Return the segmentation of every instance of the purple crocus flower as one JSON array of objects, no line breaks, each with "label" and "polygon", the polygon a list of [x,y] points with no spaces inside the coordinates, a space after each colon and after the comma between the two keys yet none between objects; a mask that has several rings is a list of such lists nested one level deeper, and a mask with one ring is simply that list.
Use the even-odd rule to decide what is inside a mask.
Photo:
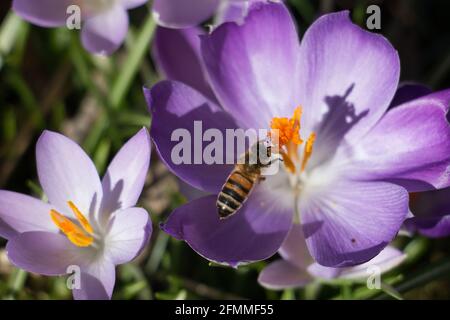
[{"label": "purple crocus flower", "polygon": [[153,6],[153,16],[159,25],[169,28],[184,28],[196,26],[215,15],[215,24],[220,24],[227,21],[241,21],[246,14],[251,3],[263,0],[185,0],[181,1],[177,0],[155,0]]},{"label": "purple crocus flower", "polygon": [[262,270],[258,278],[258,282],[263,286],[267,288],[276,290],[281,289],[302,287],[313,282],[318,279],[327,281],[339,279],[357,280],[362,280],[366,279],[375,271],[381,274],[391,270],[399,265],[406,259],[406,255],[399,250],[391,246],[387,246],[373,259],[363,264],[351,267],[341,268],[332,268],[326,267],[314,262],[308,251],[304,237],[301,225],[293,225],[291,230],[279,251],[282,258],[271,263]]},{"label": "purple crocus flower", "polygon": [[81,38],[84,47],[92,53],[101,54],[110,54],[117,50],[123,42],[126,36],[128,30],[129,22],[127,10],[140,6],[146,3],[149,0],[13,0],[13,9],[19,16],[32,23],[44,27],[56,27],[65,26],[69,15],[67,12],[70,6],[77,5],[81,10],[81,18],[83,22]]},{"label": "purple crocus flower", "polygon": [[[300,45],[292,18],[283,4],[258,2],[252,5],[243,24],[225,23],[201,38],[200,62],[207,75],[207,83],[214,96],[177,81],[164,81],[144,91],[153,117],[151,134],[161,158],[176,175],[194,187],[213,194],[190,202],[174,211],[162,228],[171,235],[186,242],[201,255],[210,260],[231,265],[265,259],[277,252],[296,218],[301,222],[309,252],[319,264],[329,267],[343,267],[361,264],[377,256],[396,235],[408,214],[408,192],[447,187],[449,183],[445,178],[450,159],[450,129],[446,119],[450,97],[450,90],[434,93],[402,104],[387,112],[398,85],[400,69],[398,54],[384,37],[363,30],[351,22],[346,11],[322,16],[306,32]],[[219,220],[216,205],[217,196],[233,166],[220,164],[176,164],[171,159],[172,149],[180,143],[170,139],[175,129],[184,128],[194,136],[194,121],[202,121],[203,129],[216,128],[225,135],[226,129],[281,129],[286,138],[283,145],[286,169],[260,183],[237,214],[226,220]]]},{"label": "purple crocus flower", "polygon": [[145,209],[134,207],[143,188],[150,158],[150,143],[147,129],[142,129],[122,147],[109,166],[101,182],[95,166],[83,150],[74,142],[62,135],[46,130],[38,140],[36,149],[38,176],[49,203],[22,194],[0,190],[0,235],[8,240],[6,249],[11,262],[18,267],[28,271],[50,276],[62,275],[75,271],[71,266],[79,267],[79,288],[73,288],[74,299],[110,299],[112,294],[115,281],[115,266],[129,262],[137,256],[148,242],[152,229],[151,221]]},{"label": "purple crocus flower", "polygon": [[[408,233],[417,232],[425,236],[433,238],[445,237],[450,236],[450,188],[444,188],[446,189],[427,191],[429,192],[414,193],[410,198],[410,206],[411,214],[405,222],[405,229]],[[414,84],[404,84],[397,92],[391,105],[395,106],[407,101],[424,96],[431,93],[430,89],[422,85]],[[444,176],[443,179],[449,179]]]}]

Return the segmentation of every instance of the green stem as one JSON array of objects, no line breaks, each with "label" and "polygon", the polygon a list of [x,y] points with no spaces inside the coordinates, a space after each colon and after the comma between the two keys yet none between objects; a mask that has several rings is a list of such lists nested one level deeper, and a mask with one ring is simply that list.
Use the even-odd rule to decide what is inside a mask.
[{"label": "green stem", "polygon": [[395,299],[400,300],[404,300],[400,293],[391,286],[390,285],[385,283],[381,283],[381,290],[386,294],[394,298]]},{"label": "green stem", "polygon": [[119,109],[129,89],[143,59],[148,52],[148,48],[155,30],[155,24],[151,14],[149,14],[131,50],[119,72],[117,77],[112,86],[110,98],[110,102],[113,109]]},{"label": "green stem", "polygon": [[25,283],[27,276],[27,272],[21,269],[14,269],[14,270],[10,276],[8,283],[9,291],[10,289],[10,295],[6,298],[9,299],[15,299],[15,298],[17,294],[23,287]]},{"label": "green stem", "polygon": [[353,298],[352,287],[351,283],[346,283],[341,286],[341,295],[342,299],[348,300],[352,300]]},{"label": "green stem", "polygon": [[431,243],[430,239],[420,236],[411,241],[403,250],[407,257],[404,263],[406,265],[411,265],[416,263],[421,259],[424,257],[424,256],[429,250]]}]

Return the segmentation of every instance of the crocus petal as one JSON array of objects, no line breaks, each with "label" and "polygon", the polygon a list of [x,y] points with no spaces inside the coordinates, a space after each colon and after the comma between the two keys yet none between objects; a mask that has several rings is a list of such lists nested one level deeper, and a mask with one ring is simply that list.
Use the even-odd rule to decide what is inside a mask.
[{"label": "crocus petal", "polygon": [[245,17],[248,13],[251,2],[262,1],[264,0],[231,0],[227,1],[223,1],[219,7],[216,14],[214,22],[216,26],[226,22],[233,22],[242,23]]},{"label": "crocus petal", "polygon": [[141,193],[145,182],[149,165],[151,152],[149,135],[146,128],[142,129],[123,146],[111,162],[102,181],[103,191],[103,195],[102,211],[107,214],[111,213],[121,208],[127,208],[132,207],[136,204]]},{"label": "crocus petal", "polygon": [[298,85],[296,68],[299,48],[297,33],[292,19],[288,11],[283,4],[257,2],[252,5],[243,25],[228,22],[215,29],[211,35],[202,37],[202,53],[213,90],[221,103],[235,118],[240,120],[240,124],[245,128],[263,129],[268,127],[273,116],[290,116],[295,107],[300,103],[297,89]]},{"label": "crocus petal", "polygon": [[388,108],[397,88],[400,71],[399,57],[396,51],[383,36],[366,31],[351,22],[348,10],[343,12],[328,14],[317,19],[305,34],[301,43],[300,56],[300,94],[298,103],[304,107],[304,118],[302,118],[302,126],[305,132],[316,131],[317,135],[316,146],[323,146],[327,148],[338,143],[337,139],[343,140],[344,136],[350,141],[354,141],[360,137],[378,121]]},{"label": "crocus petal", "polygon": [[273,255],[280,247],[288,232],[292,222],[292,209],[288,210],[276,207],[276,200],[272,199],[268,195],[258,194],[255,190],[239,212],[225,220],[220,220],[217,211],[216,203],[217,195],[208,196],[198,199],[176,209],[162,227],[163,230],[177,239],[184,240],[198,253],[209,260],[234,266],[244,262],[263,260]]},{"label": "crocus petal", "polygon": [[399,86],[391,102],[390,108],[397,106],[402,104],[419,98],[432,93],[432,90],[428,87],[424,85],[413,83],[403,83],[399,85]]},{"label": "crocus petal", "polygon": [[199,35],[204,34],[203,30],[197,27],[181,29],[171,29],[162,27],[158,27],[156,31],[152,51],[155,62],[158,69],[167,79],[181,82],[190,86],[198,91],[211,100],[215,102],[215,97],[206,80],[202,64],[200,50],[200,40]]},{"label": "crocus petal", "polygon": [[353,267],[343,268],[330,268],[322,266],[316,262],[308,268],[308,272],[317,277],[327,279],[339,278],[340,279],[363,279],[368,277],[375,272],[384,273],[398,266],[406,259],[406,254],[393,247],[389,246],[384,249],[373,259],[365,263]]},{"label": "crocus petal", "polygon": [[101,54],[110,54],[117,50],[123,42],[127,34],[129,23],[128,15],[126,9],[117,4],[110,9],[100,14],[87,19],[82,29],[81,39],[84,47],[92,53]]},{"label": "crocus petal", "polygon": [[287,261],[291,264],[297,266],[297,268],[306,269],[306,267],[313,263],[313,260],[309,253],[306,243],[304,235],[302,226],[299,224],[293,224],[289,233],[287,237],[279,250],[279,254]]},{"label": "crocus petal", "polygon": [[208,193],[201,190],[197,189],[186,183],[183,180],[179,179],[178,182],[179,190],[182,195],[189,201],[193,200],[209,195]]},{"label": "crocus petal", "polygon": [[111,299],[112,294],[115,282],[115,266],[109,259],[99,259],[89,264],[81,269],[80,280],[80,288],[73,288],[73,296],[75,300],[107,300]]},{"label": "crocus petal", "polygon": [[293,288],[302,287],[312,282],[314,277],[311,277],[305,269],[300,268],[286,261],[282,260],[278,260],[271,263],[262,270],[258,277],[258,282],[263,286],[269,289],[278,290],[289,288]]},{"label": "crocus petal", "polygon": [[219,0],[185,0],[181,1],[177,0],[155,0],[153,4],[153,14],[155,19],[159,25],[171,28],[183,28],[195,26],[206,20],[213,15],[219,4]]},{"label": "crocus petal", "polygon": [[127,9],[132,9],[138,7],[147,3],[149,1],[147,0],[120,0],[120,3]]},{"label": "crocus petal", "polygon": [[383,118],[363,139],[354,152],[355,161],[351,166],[351,171],[360,178],[393,181],[406,187],[412,192],[443,188],[450,185],[449,173],[450,155],[450,128],[446,118],[450,100],[450,89],[422,97],[397,107],[388,112]]},{"label": "crocus petal", "polygon": [[119,211],[112,217],[111,226],[109,230],[107,238],[105,241],[105,246],[109,256],[115,265],[126,263],[134,259],[148,242],[152,231],[152,225],[148,213],[143,208],[131,208]]},{"label": "crocus petal", "polygon": [[31,231],[42,231],[57,232],[57,228],[52,221],[49,214],[52,207],[49,205],[37,199],[18,193],[8,191],[0,190],[0,236],[9,239],[20,233]]},{"label": "crocus petal", "polygon": [[62,234],[38,231],[21,233],[16,237],[12,238],[7,244],[6,248],[9,260],[16,266],[30,272],[51,276],[56,275],[63,275],[67,273],[70,266],[78,266],[82,265],[87,257],[93,254],[92,248],[85,248],[81,249],[73,244]]},{"label": "crocus petal", "polygon": [[317,262],[324,266],[331,267],[342,267],[351,266],[363,263],[373,258],[395,237],[408,213],[408,194],[405,189],[393,184],[382,182],[368,182],[346,181],[342,180],[333,184],[332,189],[322,190],[310,195],[306,195],[300,204],[301,219],[307,244],[310,252]]},{"label": "crocus petal", "polygon": [[40,183],[51,204],[63,212],[67,212],[68,208],[67,201],[71,201],[87,216],[95,212],[102,200],[102,186],[96,168],[90,159],[80,146],[68,138],[60,134],[48,131],[44,131],[38,140],[36,148],[37,168]]},{"label": "crocus petal", "polygon": [[67,10],[68,7],[74,4],[74,0],[41,0],[37,1],[33,0],[13,0],[13,10],[24,19],[39,26],[48,27],[55,27],[65,25],[68,17]]},{"label": "crocus petal", "polygon": [[[202,133],[209,129],[219,130],[222,137],[226,136],[225,129],[237,129],[235,121],[219,107],[196,91],[181,83],[170,81],[163,81],[154,86],[151,90],[143,89],[153,118],[151,130],[151,136],[155,143],[158,153],[167,166],[179,177],[196,188],[213,193],[219,192],[226,178],[232,169],[233,165],[223,165],[227,159],[223,159],[222,164],[206,164],[202,151]],[[189,156],[190,164],[182,161],[176,162],[172,154],[174,147],[185,141],[184,135],[191,140],[183,143],[191,148]],[[225,143],[222,143],[224,149],[219,150],[220,158],[225,158],[226,152]],[[194,131],[195,125],[194,120],[204,129],[199,133]],[[194,164],[197,156],[201,157],[199,164]],[[176,133],[184,134],[182,139]]]}]

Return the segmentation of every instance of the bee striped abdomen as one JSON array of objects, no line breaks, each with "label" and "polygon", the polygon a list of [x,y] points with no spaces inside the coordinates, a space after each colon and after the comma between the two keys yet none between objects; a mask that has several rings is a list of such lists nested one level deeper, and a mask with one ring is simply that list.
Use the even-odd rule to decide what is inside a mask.
[{"label": "bee striped abdomen", "polygon": [[248,175],[237,170],[234,170],[230,175],[227,180],[220,193],[217,200],[217,206],[219,215],[221,219],[227,218],[232,215],[238,210],[239,210],[247,198],[253,187],[255,183],[255,177]]}]

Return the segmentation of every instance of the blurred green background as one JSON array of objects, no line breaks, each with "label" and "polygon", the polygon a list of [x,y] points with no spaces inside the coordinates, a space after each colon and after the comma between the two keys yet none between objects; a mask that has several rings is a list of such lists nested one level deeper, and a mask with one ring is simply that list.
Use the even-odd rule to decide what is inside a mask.
[{"label": "blurred green background", "polygon": [[[62,29],[46,29],[33,26],[19,18],[10,11],[11,1],[0,2],[0,188],[26,193],[39,197],[41,193],[36,176],[34,149],[36,140],[44,128],[61,132],[80,143],[93,158],[98,169],[102,174],[105,166],[123,143],[142,126],[150,126],[151,120],[147,112],[142,90],[143,85],[150,86],[159,80],[149,53],[155,26],[147,7],[141,7],[131,11],[131,27],[125,45],[110,58],[89,55],[80,45],[78,32]],[[130,264],[119,267],[114,299],[237,299],[335,299],[396,298],[445,299],[450,298],[450,244],[447,239],[435,240],[399,237],[395,243],[409,254],[408,261],[398,269],[384,276],[384,282],[389,285],[382,290],[368,290],[364,284],[342,282],[313,284],[304,289],[279,291],[264,290],[256,281],[259,272],[268,262],[260,262],[235,270],[211,265],[196,254],[184,243],[171,239],[156,227],[172,210],[186,201],[180,192],[177,179],[171,175],[153,152],[151,169],[140,204],[151,212],[154,228],[151,244],[137,260]],[[350,8],[354,22],[364,27],[367,16],[365,10],[370,3],[380,5],[382,14],[382,29],[378,31],[387,37],[399,52],[402,65],[402,81],[413,81],[425,84],[435,90],[450,88],[450,1],[402,0],[377,1],[289,0],[288,4],[297,21],[301,34],[319,14]],[[72,294],[66,289],[65,278],[52,278],[26,273],[16,269],[8,262],[4,248],[5,241],[0,239],[0,299],[70,299]]]}]

